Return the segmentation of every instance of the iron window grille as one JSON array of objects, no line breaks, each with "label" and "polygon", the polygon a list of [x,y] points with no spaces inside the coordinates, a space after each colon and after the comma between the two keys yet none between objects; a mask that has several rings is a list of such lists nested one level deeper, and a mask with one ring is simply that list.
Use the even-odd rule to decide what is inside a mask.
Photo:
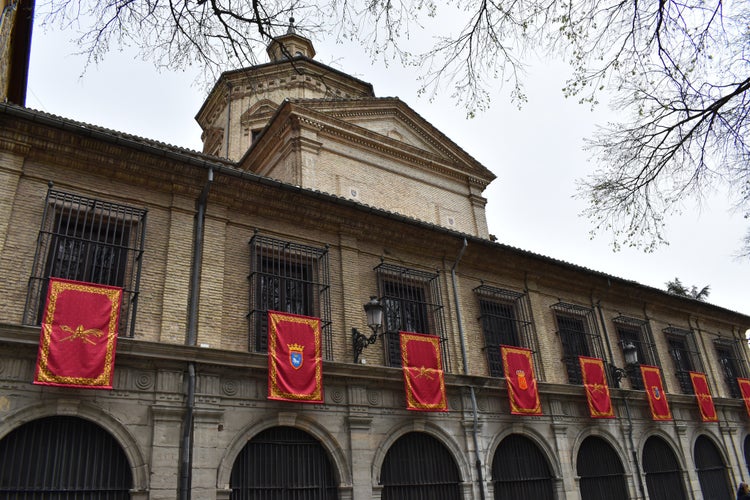
[{"label": "iron window grille", "polygon": [[644,445],[642,454],[643,470],[645,476],[649,500],[672,500],[676,498],[687,498],[679,462],[673,450],[665,440],[657,436],[650,436]]},{"label": "iron window grille", "polygon": [[582,442],[578,452],[576,463],[576,471],[579,477],[579,484],[580,492],[582,500],[605,498],[612,500],[627,500],[629,496],[624,467],[616,451],[605,439],[595,436],[589,436]]},{"label": "iron window grille", "polygon": [[439,336],[443,361],[443,370],[448,371],[450,364],[445,334],[443,311],[437,272],[432,273],[389,264],[382,263],[375,267],[380,301],[384,309],[383,324],[385,353],[387,366],[402,367],[399,332],[405,331]]},{"label": "iron window grille", "polygon": [[636,349],[638,362],[625,367],[630,382],[633,389],[640,390],[644,390],[644,385],[640,365],[660,366],[654,340],[648,321],[641,319],[624,316],[621,315],[612,319],[620,340],[620,347],[624,354],[623,346],[629,343],[633,345]]},{"label": "iron window grille", "polygon": [[740,352],[740,346],[736,340],[734,341],[727,339],[715,339],[714,344],[726,386],[731,398],[741,398],[742,396],[737,380],[738,377],[746,378],[746,373]]},{"label": "iron window grille", "polygon": [[671,326],[663,329],[663,333],[667,336],[668,349],[673,361],[675,369],[675,373],[682,393],[687,394],[695,394],[689,372],[696,371],[705,373],[699,354],[692,329],[691,330]]},{"label": "iron window grille", "polygon": [[[500,345],[506,345],[530,348],[535,358],[538,352],[533,324],[531,320],[530,307],[527,294],[504,289],[482,284],[473,290],[478,296],[480,308],[480,315],[478,319],[481,323],[485,342],[484,350],[486,355],[490,375],[494,377],[504,377]],[[538,359],[534,359],[536,366],[541,366]]]},{"label": "iron window grille", "polygon": [[132,337],[134,333],[138,294],[145,239],[146,210],[54,190],[50,182],[45,202],[40,231],[38,237],[24,312],[24,324],[40,325],[49,282],[52,277],[119,287],[123,289],[119,329],[120,335]]},{"label": "iron window grille", "polygon": [[328,247],[314,247],[261,235],[257,231],[250,241],[250,271],[249,279],[250,301],[248,350],[258,352],[267,352],[268,311],[276,311],[320,318],[324,357],[328,360],[332,359],[332,343]]},{"label": "iron window grille", "polygon": [[563,362],[566,367],[569,383],[583,385],[583,380],[578,356],[589,356],[604,359],[602,341],[595,318],[593,309],[573,304],[559,302],[552,305],[557,325],[557,330],[563,349]]}]

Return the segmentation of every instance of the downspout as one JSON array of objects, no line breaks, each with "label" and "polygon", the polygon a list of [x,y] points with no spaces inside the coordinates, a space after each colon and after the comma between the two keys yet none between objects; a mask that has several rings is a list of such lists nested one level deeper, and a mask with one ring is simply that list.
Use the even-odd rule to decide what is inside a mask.
[{"label": "downspout", "polygon": [[[213,169],[209,168],[207,181],[196,202],[196,212],[194,223],[193,258],[191,268],[190,289],[188,309],[186,345],[194,347],[197,343],[197,331],[198,309],[200,294],[200,278],[202,267],[202,260],[206,206],[208,193],[213,179]],[[194,361],[189,361],[188,366],[188,372],[186,402],[186,409],[183,421],[180,457],[179,500],[190,500],[191,494],[193,451],[192,441],[193,437],[193,424],[195,397],[196,374]]]},{"label": "downspout", "polygon": [[[464,332],[457,288],[456,269],[467,247],[467,241],[464,237],[462,247],[451,269],[452,287],[456,309],[456,313],[460,343],[462,355],[462,366],[464,375],[469,375],[466,347]],[[470,392],[473,420],[473,428],[472,435],[476,458],[475,462],[481,499],[485,500],[484,484],[481,459],[478,440],[478,427],[477,404],[475,392],[473,385],[468,385]]]},{"label": "downspout", "polygon": [[[628,424],[628,438],[636,473],[640,495],[640,498],[646,499],[642,478],[640,465],[637,451],[634,445],[633,434],[633,427],[632,418],[629,406],[627,394],[623,396],[623,398]],[[614,361],[610,340],[603,314],[600,302],[597,300],[596,307],[602,327],[604,336],[607,340],[606,344],[608,348],[611,360]],[[624,389],[618,387],[618,388],[621,393]]]}]

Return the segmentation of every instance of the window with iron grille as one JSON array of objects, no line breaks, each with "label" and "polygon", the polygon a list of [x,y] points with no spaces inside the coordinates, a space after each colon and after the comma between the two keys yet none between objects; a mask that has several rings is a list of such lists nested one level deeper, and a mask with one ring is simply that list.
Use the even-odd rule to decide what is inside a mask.
[{"label": "window with iron grille", "polygon": [[[490,375],[494,377],[504,377],[500,346],[505,345],[530,348],[537,356],[536,336],[533,331],[533,325],[530,319],[530,308],[526,294],[494,287],[483,284],[473,290],[479,298],[480,312],[479,322],[481,322],[485,343],[484,349],[487,357],[487,361]],[[534,359],[536,366],[541,366],[538,359]]]},{"label": "window with iron grille", "polygon": [[572,304],[560,302],[551,306],[554,312],[558,328],[558,332],[563,349],[563,361],[566,367],[569,383],[574,384],[582,384],[583,380],[578,356],[590,356],[604,359],[602,342],[592,309]]},{"label": "window with iron grille", "polygon": [[733,498],[727,466],[722,456],[720,449],[710,438],[705,435],[699,435],[695,442],[694,451],[695,468],[698,476],[702,494],[704,499],[716,499]]},{"label": "window with iron grille", "polygon": [[736,398],[741,398],[742,396],[737,380],[738,376],[744,378],[746,374],[743,363],[739,354],[739,347],[736,342],[732,342],[727,340],[715,340],[715,347],[726,386],[731,397]]},{"label": "window with iron grille", "polygon": [[53,190],[51,184],[46,199],[27,296],[24,315],[24,324],[40,324],[49,281],[51,277],[122,287],[123,291],[119,329],[120,335],[133,336],[141,266],[145,235],[146,210]]},{"label": "window with iron grille", "polygon": [[678,460],[673,450],[665,440],[657,436],[650,436],[643,447],[643,469],[646,479],[649,500],[672,500],[676,498],[688,498],[685,489],[682,471]]},{"label": "window with iron grille", "polygon": [[492,481],[494,485],[494,500],[515,499],[555,499],[555,478],[548,459],[545,454],[533,440],[521,434],[511,434],[503,439],[494,454],[492,466]]},{"label": "window with iron grille", "polygon": [[438,274],[382,263],[374,268],[377,278],[380,301],[384,308],[383,321],[384,341],[387,366],[401,367],[401,354],[399,332],[403,331],[435,335],[441,338],[442,358],[445,371],[450,366],[444,330],[443,308],[439,289]]},{"label": "window with iron grille", "polygon": [[267,352],[268,311],[275,311],[320,318],[324,357],[330,360],[332,355],[331,316],[329,297],[330,292],[328,258],[328,247],[318,248],[260,235],[256,232],[250,241],[251,272],[249,276],[251,310],[248,315],[250,327],[249,350],[257,352]]},{"label": "window with iron grille", "polygon": [[384,458],[380,472],[381,496],[382,500],[415,500],[419,499],[442,500],[456,500],[462,497],[460,472],[450,451],[439,441],[428,434],[420,432],[411,432],[399,438],[389,449]]},{"label": "window with iron grille", "polygon": [[674,327],[668,327],[663,330],[666,336],[669,352],[674,364],[676,376],[682,393],[687,394],[693,394],[694,390],[692,384],[689,373],[691,371],[696,371],[705,373],[698,352],[692,330],[688,330]]},{"label": "window with iron grille", "polygon": [[577,455],[577,467],[576,471],[579,478],[579,487],[582,500],[597,500],[605,498],[609,500],[627,500],[629,496],[625,473],[622,463],[616,451],[605,439],[595,436],[589,436],[582,442]]},{"label": "window with iron grille", "polygon": [[644,390],[644,386],[640,366],[641,365],[659,366],[655,345],[648,322],[641,319],[621,316],[612,319],[619,337],[619,342],[621,350],[628,343],[632,344],[636,349],[637,357],[637,363],[627,365],[625,369],[628,375],[632,388],[638,390]]}]

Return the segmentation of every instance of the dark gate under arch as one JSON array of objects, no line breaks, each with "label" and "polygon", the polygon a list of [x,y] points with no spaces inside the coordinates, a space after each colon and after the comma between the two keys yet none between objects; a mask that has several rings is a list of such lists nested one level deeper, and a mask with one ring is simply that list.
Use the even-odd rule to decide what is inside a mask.
[{"label": "dark gate under arch", "polygon": [[532,440],[520,434],[512,434],[502,440],[494,455],[492,469],[492,481],[494,485],[494,496],[495,500],[528,498],[533,499],[554,499],[554,478],[546,456]]},{"label": "dark gate under arch", "polygon": [[279,426],[262,431],[248,442],[235,460],[230,477],[231,500],[338,500],[338,490],[333,467],[326,451],[316,439],[304,431],[291,427]]},{"label": "dark gate under arch", "polygon": [[425,433],[413,432],[401,437],[391,446],[386,455],[381,470],[380,481],[383,486],[381,500],[457,500],[461,499],[460,486],[460,474],[454,459],[446,447],[435,438]]},{"label": "dark gate under arch", "polygon": [[650,500],[672,500],[676,498],[687,498],[679,463],[673,450],[665,440],[656,436],[651,436],[646,441],[643,451],[643,465],[649,497]]},{"label": "dark gate under arch", "polygon": [[577,461],[577,473],[580,479],[579,481],[581,500],[628,500],[628,490],[622,463],[614,449],[602,438],[591,436],[583,441],[578,452]]},{"label": "dark gate under arch", "polygon": [[733,497],[732,489],[729,485],[729,479],[726,465],[719,451],[711,439],[701,434],[696,440],[694,448],[694,458],[698,477],[703,495],[703,500],[721,500]]},{"label": "dark gate under arch", "polygon": [[93,422],[73,416],[53,416],[39,419],[26,423],[14,430],[0,441],[0,498],[34,500],[124,500],[129,498],[132,485],[132,472],[125,453],[112,435]]}]

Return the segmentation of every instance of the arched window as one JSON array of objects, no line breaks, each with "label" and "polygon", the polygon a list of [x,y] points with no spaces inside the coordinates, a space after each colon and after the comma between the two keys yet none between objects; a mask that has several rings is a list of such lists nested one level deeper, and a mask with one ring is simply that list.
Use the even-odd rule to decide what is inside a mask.
[{"label": "arched window", "polygon": [[317,440],[302,430],[290,427],[275,427],[261,432],[248,442],[235,460],[230,478],[231,500],[338,500],[338,491],[332,465],[326,451]]},{"label": "arched window", "polygon": [[729,485],[729,479],[726,466],[719,451],[713,442],[707,436],[699,436],[696,441],[694,448],[694,458],[697,472],[704,500],[714,500],[732,498],[732,489]]},{"label": "arched window", "polygon": [[615,450],[602,438],[592,436],[585,439],[581,445],[577,458],[577,473],[580,479],[580,486],[581,500],[628,500],[628,490],[625,478],[623,466]]},{"label": "arched window", "polygon": [[746,467],[750,476],[750,436],[746,436],[746,437],[744,441],[744,454],[746,466]]},{"label": "arched window", "polygon": [[687,498],[678,460],[673,450],[663,439],[653,435],[646,441],[643,451],[643,466],[650,500],[671,500],[677,498]]},{"label": "arched window", "polygon": [[494,500],[527,498],[542,499],[555,499],[554,488],[554,479],[548,461],[544,454],[532,440],[519,434],[513,434],[503,439],[494,455],[492,469],[492,479],[494,486]]},{"label": "arched window", "polygon": [[425,433],[415,432],[404,435],[398,439],[387,452],[381,470],[382,500],[457,500],[461,498],[459,485],[460,479],[459,471],[451,454],[439,441]]},{"label": "arched window", "polygon": [[[94,423],[77,417],[67,416],[54,416],[31,421],[17,428],[0,441],[0,497],[33,500],[64,498],[68,500],[122,500],[129,499],[132,486],[132,476],[131,467],[121,447],[109,433]],[[64,492],[64,496],[57,496]]]}]

